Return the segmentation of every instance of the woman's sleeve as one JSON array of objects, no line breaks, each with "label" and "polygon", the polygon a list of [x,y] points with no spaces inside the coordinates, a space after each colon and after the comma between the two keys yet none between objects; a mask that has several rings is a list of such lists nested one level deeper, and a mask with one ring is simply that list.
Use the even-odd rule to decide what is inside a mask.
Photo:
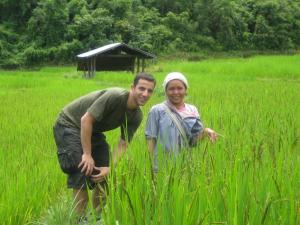
[{"label": "woman's sleeve", "polygon": [[152,108],[148,114],[145,130],[145,133],[146,139],[154,138],[157,139],[159,131],[159,110],[158,112],[157,107],[152,107]]}]

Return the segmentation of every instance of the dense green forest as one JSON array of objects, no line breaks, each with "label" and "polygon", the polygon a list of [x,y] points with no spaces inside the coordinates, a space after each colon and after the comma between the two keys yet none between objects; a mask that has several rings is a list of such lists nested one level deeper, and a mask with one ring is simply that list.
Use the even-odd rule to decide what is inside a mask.
[{"label": "dense green forest", "polygon": [[67,63],[74,62],[76,54],[107,44],[115,42],[121,42],[158,54],[179,51],[186,51],[195,52],[199,51],[258,50],[274,50],[278,51],[294,49],[298,49],[300,45],[300,0],[238,0],[234,1],[228,0],[0,0],[0,68],[16,68],[22,66],[30,66],[45,63]]}]

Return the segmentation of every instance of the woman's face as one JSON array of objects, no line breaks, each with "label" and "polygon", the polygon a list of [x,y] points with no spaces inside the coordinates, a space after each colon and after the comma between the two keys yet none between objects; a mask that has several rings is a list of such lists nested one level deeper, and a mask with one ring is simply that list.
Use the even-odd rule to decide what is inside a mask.
[{"label": "woman's face", "polygon": [[170,80],[172,81],[168,82],[166,89],[166,95],[168,99],[173,105],[178,106],[182,105],[184,102],[184,98],[186,94],[186,88],[183,82],[179,80]]}]

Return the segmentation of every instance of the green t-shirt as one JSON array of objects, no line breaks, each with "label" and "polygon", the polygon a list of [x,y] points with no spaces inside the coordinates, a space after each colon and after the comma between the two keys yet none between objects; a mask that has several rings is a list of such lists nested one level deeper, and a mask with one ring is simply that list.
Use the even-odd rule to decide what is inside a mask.
[{"label": "green t-shirt", "polygon": [[127,108],[127,102],[129,94],[127,90],[119,88],[111,88],[103,90],[97,91],[90,93],[75,100],[63,108],[62,113],[63,117],[75,126],[80,129],[81,125],[81,118],[87,111],[97,120],[93,125],[93,133],[109,131],[118,127],[121,127],[121,139],[130,141],[142,120],[142,112],[139,106],[136,110],[131,110]]}]

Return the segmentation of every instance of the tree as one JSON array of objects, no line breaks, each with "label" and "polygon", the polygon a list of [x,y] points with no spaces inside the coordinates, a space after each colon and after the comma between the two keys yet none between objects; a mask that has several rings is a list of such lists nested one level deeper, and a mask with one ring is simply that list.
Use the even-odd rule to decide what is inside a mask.
[{"label": "tree", "polygon": [[25,26],[24,26],[28,20],[31,16],[32,11],[37,5],[37,1],[39,0],[1,0],[0,3],[0,21],[3,21],[10,22],[12,28],[16,30],[21,30],[22,33]]},{"label": "tree", "polygon": [[158,52],[165,51],[168,47],[168,46],[171,41],[172,33],[170,29],[162,23],[162,19],[157,9],[153,8],[149,9],[142,6],[139,6],[136,11],[132,12],[128,15],[128,21],[130,25],[134,28],[134,32],[131,34],[131,38],[128,44],[150,51],[154,52]]},{"label": "tree", "polygon": [[201,0],[195,4],[194,13],[198,13],[196,19],[198,23],[198,31],[201,35],[208,36],[212,38],[218,42],[225,49],[240,49],[245,42],[245,35],[248,31],[246,22],[243,16],[245,10],[241,5],[236,2],[228,0]]},{"label": "tree", "polygon": [[195,35],[197,26],[196,22],[190,20],[189,15],[186,11],[183,12],[179,14],[176,14],[172,12],[168,12],[166,16],[162,19],[163,24],[171,30],[172,34],[170,37],[172,39],[169,41],[174,42],[172,47],[178,50],[197,50],[194,47]]},{"label": "tree", "polygon": [[45,0],[40,2],[39,1],[37,8],[34,9],[33,14],[28,23],[28,27],[27,34],[30,40],[35,40],[37,46],[42,47],[48,47],[58,45],[64,41],[64,37],[66,30],[68,21],[67,0]]},{"label": "tree", "polygon": [[68,27],[70,33],[72,33],[74,38],[84,43],[85,48],[92,48],[97,47],[108,42],[111,35],[113,20],[108,10],[99,8],[90,12],[86,11],[80,15],[76,15],[74,19],[74,23]]},{"label": "tree", "polygon": [[268,1],[255,1],[251,0],[253,1],[248,1],[252,4],[251,10],[254,16],[254,22],[252,23],[253,35],[253,40],[255,45],[260,49],[290,49],[294,47],[294,38],[293,34],[298,31],[295,28],[299,22],[299,17],[300,13],[299,6],[299,2],[283,1],[276,0]]}]

